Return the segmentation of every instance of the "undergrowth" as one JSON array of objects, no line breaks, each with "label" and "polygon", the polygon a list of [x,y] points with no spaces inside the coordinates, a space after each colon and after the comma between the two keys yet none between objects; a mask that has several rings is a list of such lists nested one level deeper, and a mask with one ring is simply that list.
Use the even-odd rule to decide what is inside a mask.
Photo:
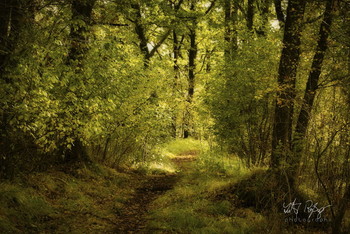
[{"label": "undergrowth", "polygon": [[[268,183],[271,179],[258,175],[268,175],[266,168],[247,168],[238,157],[209,150],[207,144],[193,139],[180,139],[168,143],[159,148],[157,154],[148,161],[133,169],[137,172],[143,174],[158,174],[179,172],[175,186],[160,196],[150,204],[146,233],[268,233],[315,233],[306,231],[298,226],[288,228],[281,218],[281,211],[271,210],[260,212],[248,205],[242,204],[242,198],[248,194],[258,194],[257,190],[264,194],[265,185],[269,184],[253,178],[264,178]],[[122,173],[101,165],[95,164],[88,167],[55,168],[49,171],[31,174],[26,177],[19,177],[14,181],[3,181],[0,185],[0,233],[115,233],[120,220],[118,214],[125,213],[125,204],[133,197],[138,186],[145,181],[145,177],[130,173]]]},{"label": "undergrowth", "polygon": [[218,199],[218,191],[237,182],[253,173],[243,165],[238,158],[230,156],[217,154],[216,156],[208,151],[200,154],[196,161],[192,162],[192,167],[184,173],[182,177],[173,190],[169,191],[164,195],[155,200],[152,205],[152,212],[149,218],[150,220],[148,227],[153,233],[171,232],[176,233],[241,233],[264,232],[268,221],[264,216],[250,209],[234,207],[235,196],[224,199]]},{"label": "undergrowth", "polygon": [[95,233],[112,232],[115,227],[116,219],[115,213],[122,208],[123,204],[131,195],[132,191],[129,186],[125,186],[130,182],[130,176],[106,167],[97,165],[93,168],[88,168],[84,167],[66,172],[61,171],[57,169],[41,173],[34,173],[24,178],[18,177],[15,182],[3,181],[0,186],[0,233]]},{"label": "undergrowth", "polygon": [[[182,173],[182,176],[174,188],[158,198],[152,204],[147,227],[150,233],[229,233],[271,233],[275,234],[286,233],[324,233],[317,229],[305,229],[305,227],[285,223],[282,207],[273,208],[262,211],[257,210],[256,207],[245,204],[242,199],[242,194],[250,194],[251,191],[260,190],[263,194],[268,188],[261,187],[268,183],[261,183],[253,178],[260,178],[259,175],[268,175],[268,168],[263,167],[247,168],[239,157],[218,152],[202,147],[195,161],[189,162],[190,163]],[[179,153],[180,149],[176,143],[171,143],[170,146],[175,145],[173,152]],[[239,187],[241,194],[232,190]],[[247,184],[250,180],[251,184]]]}]

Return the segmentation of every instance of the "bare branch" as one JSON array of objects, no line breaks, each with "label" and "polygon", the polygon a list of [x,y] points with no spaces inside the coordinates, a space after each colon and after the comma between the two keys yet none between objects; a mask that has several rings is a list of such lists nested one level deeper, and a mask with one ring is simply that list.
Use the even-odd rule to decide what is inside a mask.
[{"label": "bare branch", "polygon": [[102,22],[93,22],[94,25],[103,25],[112,26],[121,27],[125,26],[125,27],[129,26],[129,24],[117,23]]}]

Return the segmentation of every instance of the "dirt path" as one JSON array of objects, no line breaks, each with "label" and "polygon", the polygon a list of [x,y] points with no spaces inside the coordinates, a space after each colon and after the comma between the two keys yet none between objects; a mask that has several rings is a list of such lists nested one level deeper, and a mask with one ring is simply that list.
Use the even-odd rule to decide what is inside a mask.
[{"label": "dirt path", "polygon": [[176,164],[180,171],[180,172],[176,174],[158,175],[147,176],[143,178],[141,185],[136,189],[136,193],[130,200],[126,202],[125,207],[118,215],[118,226],[115,233],[146,233],[145,229],[147,220],[146,219],[150,203],[167,191],[173,188],[176,183],[183,172],[187,170],[191,162],[195,160],[195,157],[192,155],[187,155],[185,156],[179,156],[173,159],[174,163]]}]

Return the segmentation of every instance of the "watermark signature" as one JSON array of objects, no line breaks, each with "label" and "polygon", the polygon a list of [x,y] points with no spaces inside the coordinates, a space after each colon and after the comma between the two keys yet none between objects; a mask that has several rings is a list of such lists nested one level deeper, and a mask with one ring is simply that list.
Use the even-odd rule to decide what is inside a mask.
[{"label": "watermark signature", "polygon": [[[322,214],[325,210],[331,206],[332,205],[328,205],[323,207],[319,206],[319,204],[314,202],[311,200],[306,201],[305,204],[303,204],[295,199],[293,200],[295,201],[288,203],[283,203],[283,210],[284,214],[293,215],[285,219],[286,222],[328,222],[327,218],[323,217]],[[303,213],[307,215],[300,215],[304,218],[300,218],[299,216],[302,212]]]}]

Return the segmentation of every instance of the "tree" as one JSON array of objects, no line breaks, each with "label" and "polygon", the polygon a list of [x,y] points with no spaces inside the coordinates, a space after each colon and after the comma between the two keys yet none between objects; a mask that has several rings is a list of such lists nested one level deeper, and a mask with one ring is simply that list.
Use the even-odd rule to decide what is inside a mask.
[{"label": "tree", "polygon": [[285,21],[285,16],[282,9],[282,0],[274,0],[274,3],[276,15],[279,22],[281,28],[283,28]]},{"label": "tree", "polygon": [[238,21],[237,23],[238,5],[237,0],[233,1],[227,0],[224,3],[224,11],[225,17],[224,15],[225,32],[224,39],[226,43],[225,50],[225,58],[227,62],[228,62],[233,59],[233,56],[237,50],[238,46],[237,31],[237,27]]},{"label": "tree", "polygon": [[[92,10],[96,1],[97,0],[74,0],[71,5],[72,17],[71,31],[69,36],[71,44],[69,50],[67,61],[68,66],[72,67],[74,73],[72,77],[73,80],[70,82],[83,84],[87,82],[86,80],[80,81],[76,79],[86,79],[80,75],[84,68],[84,58],[86,53],[89,48],[88,44],[89,32],[89,28],[91,21]],[[71,149],[66,151],[65,156],[66,161],[81,161],[85,162],[89,161],[89,157],[87,152],[79,135],[73,136],[74,138]],[[84,96],[80,93],[80,89],[76,90],[76,95],[81,98]]]},{"label": "tree", "polygon": [[257,30],[257,34],[265,36],[267,34],[268,24],[268,19],[270,4],[270,0],[261,0],[259,6],[259,10],[261,19],[261,23]]},{"label": "tree", "polygon": [[303,142],[309,123],[312,109],[318,87],[318,82],[321,74],[322,68],[323,63],[328,46],[328,38],[330,33],[332,22],[334,5],[335,1],[333,0],[327,0],[323,20],[320,26],[319,32],[319,36],[316,49],[311,68],[308,78],[304,95],[303,100],[297,121],[294,134],[292,146],[293,150],[293,155],[289,156],[291,157],[290,163],[292,167],[291,172],[296,179],[297,173],[302,156]]},{"label": "tree", "polygon": [[[180,75],[180,70],[179,61],[181,54],[181,48],[185,38],[185,37],[184,33],[180,39],[176,28],[173,28],[173,34],[172,32],[173,40],[173,61],[174,79],[173,90],[172,90],[174,98],[176,96]],[[177,117],[175,112],[172,117],[172,125],[173,137],[176,138],[177,136]],[[178,12],[184,0],[180,0],[177,4],[174,1],[172,4],[172,9],[176,12],[174,13]]]},{"label": "tree", "polygon": [[[292,137],[292,128],[294,104],[295,92],[295,87],[297,71],[300,59],[301,32],[303,27],[303,20],[306,2],[302,0],[290,0],[288,4],[283,41],[283,46],[278,73],[278,91],[276,100],[272,140],[271,168],[274,170],[280,170],[284,160],[288,161],[290,156],[291,143]],[[294,183],[292,175],[287,173],[290,186]]]},{"label": "tree", "polygon": [[[193,16],[193,18],[189,27],[189,31],[188,38],[189,36],[190,46],[188,52],[189,56],[188,57],[188,94],[187,99],[188,105],[191,105],[193,99],[195,82],[196,59],[198,50],[197,47],[197,43],[196,39],[197,35],[196,33],[197,21],[196,16]],[[187,116],[185,121],[184,138],[188,138],[190,133],[189,134],[190,122],[190,113],[189,109],[186,110]],[[190,9],[193,13],[195,10],[195,3],[191,0],[190,7]]]},{"label": "tree", "polygon": [[247,5],[247,14],[246,18],[247,22],[247,26],[248,30],[252,32],[253,31],[254,17],[255,11],[254,13],[255,9],[255,4],[254,6],[255,0],[248,0]]},{"label": "tree", "polygon": [[146,25],[144,24],[141,9],[141,5],[138,3],[133,3],[132,5],[131,3],[131,8],[135,11],[133,19],[129,19],[135,26],[135,33],[137,34],[139,41],[139,47],[144,57],[144,65],[146,69],[149,66],[150,60],[154,55],[159,48],[161,46],[171,33],[172,31],[170,28],[166,29],[165,33],[161,36],[158,42],[154,45],[152,49],[149,49],[150,42],[146,35]]},{"label": "tree", "polygon": [[[34,1],[11,0],[1,3],[0,8],[0,85],[3,90],[0,102],[0,162],[1,166],[0,170],[0,174],[4,174],[5,177],[14,177],[14,168],[16,167],[16,163],[14,159],[16,152],[13,148],[23,143],[20,139],[22,132],[11,125],[11,120],[15,118],[14,104],[12,98],[16,96],[16,92],[15,83],[10,74],[15,70],[18,64],[18,55],[15,51],[20,47],[20,43],[29,39],[24,36],[24,30],[30,31],[34,14]],[[32,138],[27,138],[29,142]]]},{"label": "tree", "polygon": [[[187,106],[185,111],[184,130],[184,138],[188,138],[190,135],[190,130],[192,123],[191,118],[192,120],[191,113],[191,106],[193,101],[195,85],[196,73],[196,62],[197,58],[198,50],[197,31],[198,21],[200,17],[196,11],[196,1],[191,0],[190,3],[189,9],[192,15],[190,17],[188,28],[189,32],[188,36],[189,38],[188,61],[188,83],[187,102]],[[215,5],[215,1],[212,1],[208,7],[206,8],[205,12],[200,15],[204,16],[208,15]]]}]

